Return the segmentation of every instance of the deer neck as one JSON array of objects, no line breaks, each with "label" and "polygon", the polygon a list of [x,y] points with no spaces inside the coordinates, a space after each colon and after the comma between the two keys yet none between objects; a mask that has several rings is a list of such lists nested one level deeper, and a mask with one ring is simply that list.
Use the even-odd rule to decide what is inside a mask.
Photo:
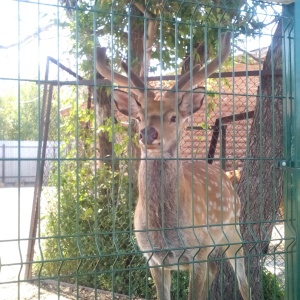
[{"label": "deer neck", "polygon": [[180,182],[182,182],[183,172],[181,162],[177,160],[173,159],[164,159],[159,158],[155,159],[147,159],[141,161],[139,171],[139,197],[140,201],[147,202],[152,205],[156,205],[161,206],[163,202],[165,206],[173,206],[177,198],[184,192],[182,188],[180,189]]}]

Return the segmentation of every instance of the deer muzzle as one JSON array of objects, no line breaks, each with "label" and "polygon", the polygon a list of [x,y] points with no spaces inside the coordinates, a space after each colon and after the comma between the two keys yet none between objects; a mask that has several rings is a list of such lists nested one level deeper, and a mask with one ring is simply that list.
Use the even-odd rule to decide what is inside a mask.
[{"label": "deer muzzle", "polygon": [[158,134],[157,130],[153,127],[149,127],[142,129],[140,132],[140,143],[141,141],[144,145],[148,144],[147,145],[157,144],[158,143],[154,141],[158,141]]}]

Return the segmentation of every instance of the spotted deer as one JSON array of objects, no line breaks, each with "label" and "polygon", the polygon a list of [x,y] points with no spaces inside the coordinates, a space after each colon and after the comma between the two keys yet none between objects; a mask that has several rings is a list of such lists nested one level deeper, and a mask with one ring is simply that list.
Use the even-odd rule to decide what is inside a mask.
[{"label": "spotted deer", "polygon": [[189,88],[204,81],[205,77],[211,75],[228,56],[230,52],[231,33],[221,34],[220,52],[210,63],[203,67],[196,65],[191,72],[185,73],[171,89],[163,93],[155,93],[146,87],[142,79],[133,72],[128,70],[128,66],[122,62],[122,66],[128,77],[112,71],[106,64],[106,48],[97,48],[97,70],[103,76],[124,87],[128,86],[129,78],[132,85],[130,94],[120,90],[114,90],[113,95],[116,107],[122,114],[137,120],[139,129],[139,143],[141,151],[141,159],[138,176],[138,188],[139,194],[134,216],[134,224],[137,243],[147,260],[156,286],[158,299],[170,300],[171,270],[190,270],[189,299],[207,299],[209,287],[217,271],[210,257],[215,248],[221,248],[231,264],[236,274],[240,293],[244,299],[251,299],[250,292],[245,272],[242,243],[238,222],[240,214],[240,202],[228,177],[218,166],[211,165],[202,160],[185,161],[179,159],[179,142],[187,119],[201,108],[205,95],[203,87],[192,90]]}]

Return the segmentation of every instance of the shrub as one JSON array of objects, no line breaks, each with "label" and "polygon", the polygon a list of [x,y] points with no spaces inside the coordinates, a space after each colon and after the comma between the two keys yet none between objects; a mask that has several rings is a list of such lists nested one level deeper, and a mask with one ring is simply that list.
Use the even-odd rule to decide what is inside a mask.
[{"label": "shrub", "polygon": [[284,289],[280,284],[276,276],[277,275],[275,275],[266,269],[264,269],[263,272],[263,283],[264,299],[267,300],[283,300],[284,298]]},{"label": "shrub", "polygon": [[[118,143],[115,143],[114,151],[119,160],[114,170],[102,163],[99,167],[97,160],[93,157],[94,153],[93,147],[96,143],[97,133],[93,130],[82,125],[88,122],[93,123],[93,112],[84,109],[77,114],[75,105],[62,124],[61,131],[61,159],[53,164],[49,179],[49,185],[54,186],[56,191],[48,200],[45,216],[41,217],[45,228],[42,234],[42,242],[39,248],[40,262],[35,264],[34,269],[37,275],[44,278],[53,278],[72,283],[76,282],[81,285],[128,294],[142,295],[153,294],[153,285],[150,280],[148,285],[149,272],[145,272],[146,263],[138,250],[132,230],[133,202],[136,197],[133,193],[132,185],[128,176],[128,166],[125,154],[127,150],[128,140],[127,129],[114,123],[114,135],[110,120],[96,129],[108,132],[111,140],[115,139],[118,134]],[[77,130],[75,124],[79,124]]]}]

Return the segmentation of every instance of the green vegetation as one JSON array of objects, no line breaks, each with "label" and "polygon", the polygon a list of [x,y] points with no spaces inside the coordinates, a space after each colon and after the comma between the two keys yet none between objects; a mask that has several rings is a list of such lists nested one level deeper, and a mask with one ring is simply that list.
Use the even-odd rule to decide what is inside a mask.
[{"label": "green vegetation", "polygon": [[41,101],[39,95],[38,86],[34,83],[21,83],[19,87],[17,85],[8,91],[0,97],[0,140],[38,140],[39,121],[39,101]]},{"label": "green vegetation", "polygon": [[283,300],[284,298],[284,289],[280,284],[276,276],[266,269],[264,269],[263,272],[263,283],[264,299],[267,300]]},{"label": "green vegetation", "polygon": [[[128,142],[127,128],[119,124],[113,124],[113,135],[111,122],[107,120],[106,125],[94,129],[83,126],[88,122],[94,124],[93,111],[83,110],[78,112],[74,104],[68,116],[62,120],[61,130],[62,160],[56,163],[50,175],[49,185],[56,187],[57,194],[48,198],[47,211],[43,219],[46,228],[42,235],[48,238],[44,240],[39,259],[44,263],[36,263],[34,269],[39,276],[59,278],[67,282],[77,282],[82,285],[128,294],[143,294],[142,288],[146,273],[141,270],[133,270],[129,272],[127,268],[145,268],[145,261],[137,251],[132,229],[133,199],[137,196],[132,194],[130,178],[128,168],[128,161],[125,156]],[[114,151],[118,158],[119,164],[115,170],[108,168],[95,159],[93,146],[99,130],[110,131],[110,140],[117,140]],[[130,277],[135,279],[129,285]],[[138,283],[135,278],[139,278]]]},{"label": "green vegetation", "polygon": [[[71,7],[68,1],[61,0],[69,17],[67,21],[60,24],[70,30],[73,46],[70,52],[81,58],[80,66],[87,76],[94,76],[93,59],[95,46],[105,46],[109,48],[108,55],[115,70],[120,72],[120,60],[129,61],[131,68],[138,72],[141,68],[144,55],[143,46],[140,42],[147,33],[147,28],[151,19],[157,21],[154,37],[151,66],[150,71],[154,73],[157,69],[174,74],[176,68],[181,73],[181,63],[191,54],[193,64],[198,63],[203,64],[206,55],[211,58],[218,50],[218,36],[223,31],[234,29],[235,39],[246,34],[250,36],[260,32],[264,28],[266,20],[257,12],[265,10],[268,4],[261,2],[252,3],[239,0],[225,1],[218,5],[210,1],[202,1],[198,7],[194,2],[177,1],[159,2],[147,1],[147,23],[140,8],[145,9],[145,1],[137,1],[133,2],[127,1],[97,1],[93,4],[89,1],[82,1],[76,5],[76,10]],[[267,21],[271,23],[277,21],[273,15]],[[129,12],[131,16],[127,17]]]}]

